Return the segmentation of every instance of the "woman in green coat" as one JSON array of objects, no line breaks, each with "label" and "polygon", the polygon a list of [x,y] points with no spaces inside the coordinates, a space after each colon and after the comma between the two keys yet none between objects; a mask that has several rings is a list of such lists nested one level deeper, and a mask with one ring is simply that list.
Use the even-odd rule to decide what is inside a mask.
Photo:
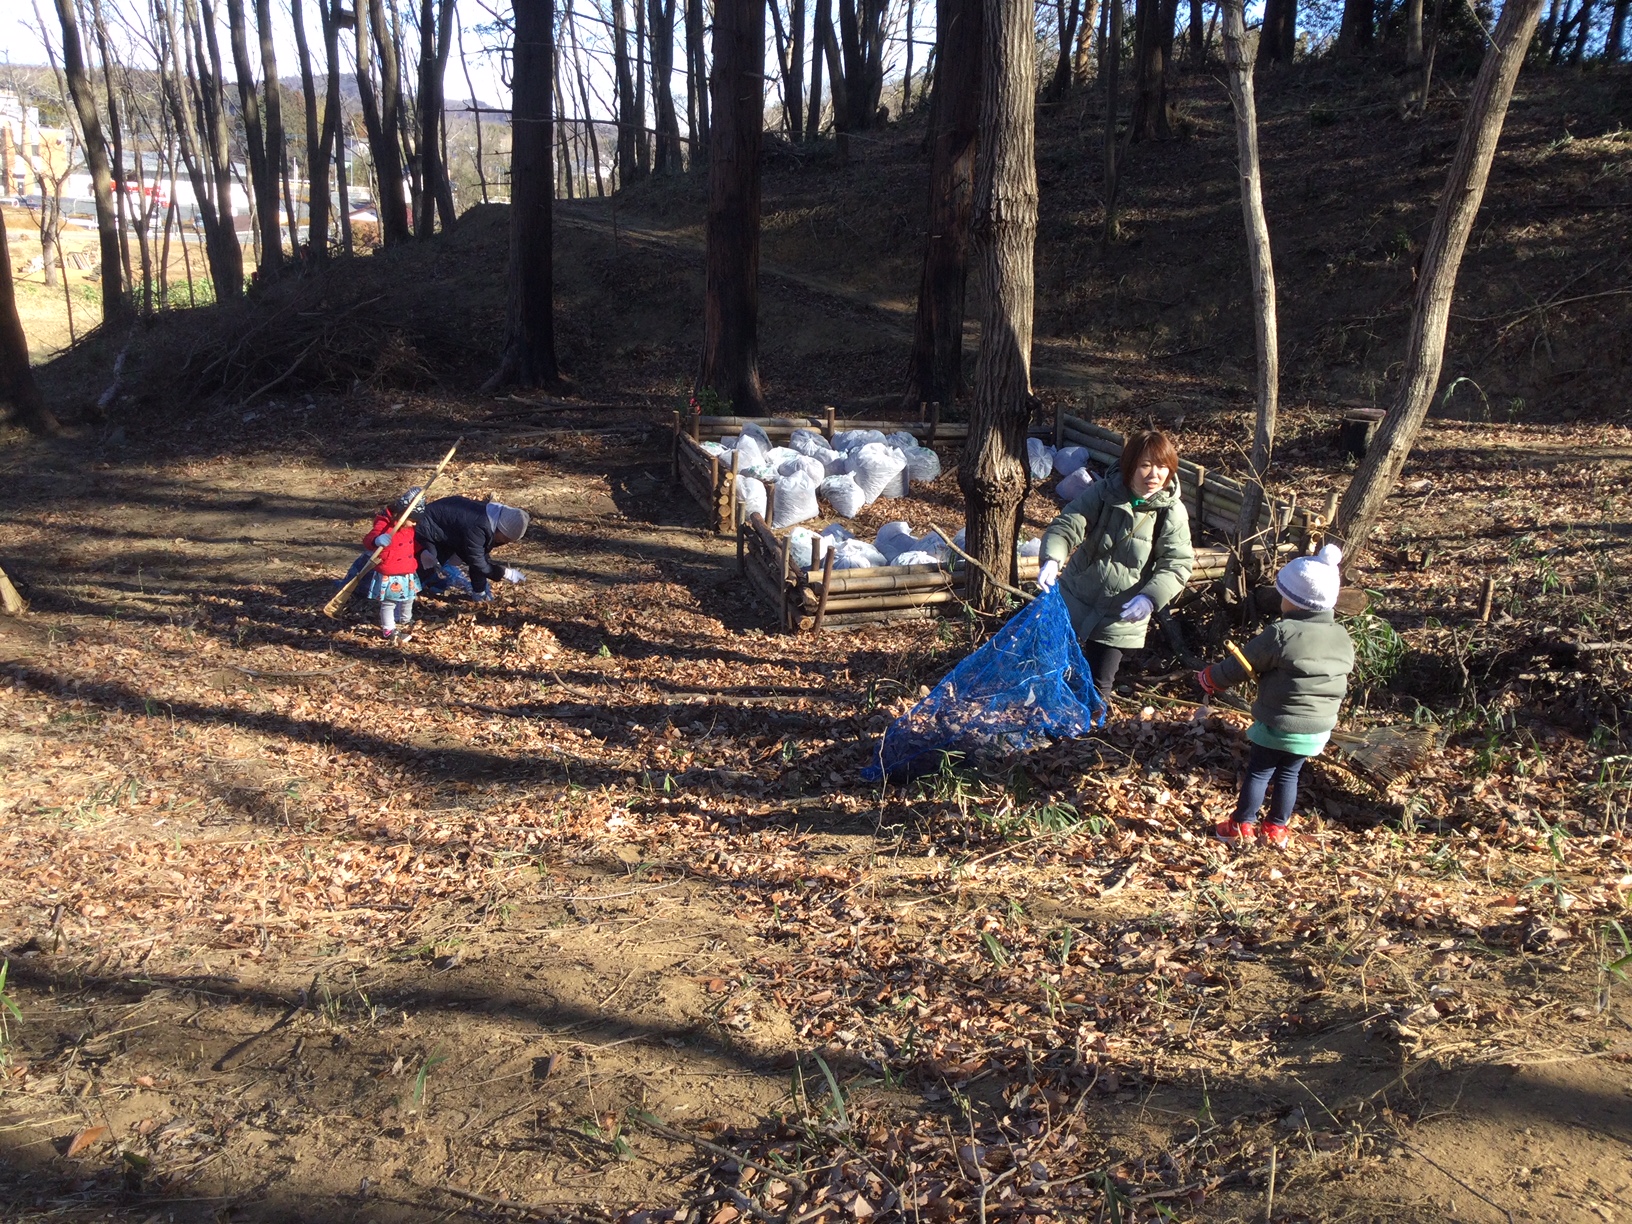
[{"label": "woman in green coat", "polygon": [[1093,484],[1063,509],[1043,535],[1038,587],[1045,591],[1058,583],[1100,694],[1108,699],[1125,652],[1143,648],[1151,614],[1170,603],[1186,586],[1194,563],[1188,516],[1180,497],[1177,451],[1171,439],[1161,431],[1142,431],[1127,438],[1117,472]]}]

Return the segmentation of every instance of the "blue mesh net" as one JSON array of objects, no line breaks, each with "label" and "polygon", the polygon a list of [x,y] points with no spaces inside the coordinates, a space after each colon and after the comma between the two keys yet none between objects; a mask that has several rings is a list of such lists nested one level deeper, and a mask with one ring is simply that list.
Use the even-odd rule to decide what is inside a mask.
[{"label": "blue mesh net", "polygon": [[990,756],[1035,748],[1050,739],[1081,736],[1104,722],[1108,707],[1098,694],[1057,585],[1014,616],[987,642],[957,665],[929,694],[887,728],[873,761],[863,773],[867,779],[900,781],[938,768],[945,752]]}]

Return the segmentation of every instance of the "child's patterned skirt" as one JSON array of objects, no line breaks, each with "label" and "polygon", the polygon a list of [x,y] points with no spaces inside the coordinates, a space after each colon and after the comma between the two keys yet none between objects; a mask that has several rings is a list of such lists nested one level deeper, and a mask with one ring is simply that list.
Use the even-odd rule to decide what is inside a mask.
[{"label": "child's patterned skirt", "polygon": [[404,602],[414,599],[421,591],[421,583],[417,573],[394,575],[383,575],[376,571],[371,574],[365,597],[369,599],[396,602]]}]

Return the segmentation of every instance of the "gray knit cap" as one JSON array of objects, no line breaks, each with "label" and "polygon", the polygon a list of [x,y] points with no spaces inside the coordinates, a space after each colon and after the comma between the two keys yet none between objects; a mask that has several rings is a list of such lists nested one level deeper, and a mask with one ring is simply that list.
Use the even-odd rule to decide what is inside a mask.
[{"label": "gray knit cap", "polygon": [[516,542],[524,538],[530,523],[530,517],[525,510],[490,501],[486,507],[486,514],[489,524],[496,534],[501,534],[509,541]]}]

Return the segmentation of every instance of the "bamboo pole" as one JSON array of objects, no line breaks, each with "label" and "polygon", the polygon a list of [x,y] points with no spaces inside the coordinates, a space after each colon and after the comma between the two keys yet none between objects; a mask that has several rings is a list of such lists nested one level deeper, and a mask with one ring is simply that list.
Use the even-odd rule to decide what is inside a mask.
[{"label": "bamboo pole", "polygon": [[817,605],[815,619],[812,629],[813,632],[821,632],[827,612],[832,571],[836,553],[834,549],[828,548],[824,559],[820,597]]}]

